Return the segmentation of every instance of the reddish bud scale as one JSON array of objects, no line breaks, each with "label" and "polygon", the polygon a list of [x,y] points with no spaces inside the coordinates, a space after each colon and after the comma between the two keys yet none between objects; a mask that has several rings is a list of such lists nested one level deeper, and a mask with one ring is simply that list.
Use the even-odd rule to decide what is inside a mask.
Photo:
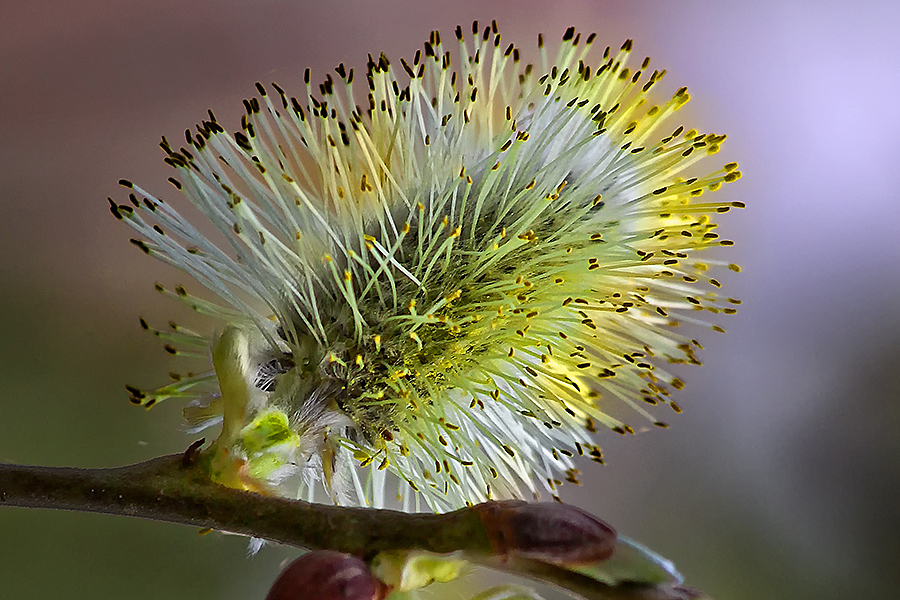
[{"label": "reddish bud scale", "polygon": [[332,551],[312,551],[293,561],[278,577],[266,596],[266,600],[384,600],[387,594],[387,588],[371,572],[365,562],[354,556]]},{"label": "reddish bud scale", "polygon": [[592,563],[608,559],[614,551],[617,539],[617,533],[610,525],[578,508],[560,503],[528,503],[520,501],[486,502],[475,507],[486,530],[494,553],[503,557],[512,555],[564,566]]}]

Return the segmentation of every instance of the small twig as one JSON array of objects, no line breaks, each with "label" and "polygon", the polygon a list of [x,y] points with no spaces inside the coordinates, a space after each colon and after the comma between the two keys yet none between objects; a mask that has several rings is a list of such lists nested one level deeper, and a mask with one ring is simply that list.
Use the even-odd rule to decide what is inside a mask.
[{"label": "small twig", "polygon": [[652,590],[630,586],[610,586],[559,568],[532,561],[502,563],[490,559],[492,549],[488,535],[476,510],[464,509],[444,514],[412,514],[390,510],[344,507],[295,501],[236,490],[213,483],[190,455],[186,453],[161,457],[133,465],[108,469],[58,468],[0,464],[0,506],[10,506],[91,512],[151,519],[242,534],[309,549],[336,550],[369,559],[379,552],[416,549],[442,554],[461,551],[472,557],[483,557],[490,566],[554,584],[586,598],[608,600],[651,600],[680,597],[660,595]]},{"label": "small twig", "polygon": [[440,554],[460,550],[482,553],[490,551],[488,540],[477,514],[467,510],[443,514],[410,514],[397,511],[342,507],[288,500],[235,490],[211,482],[198,465],[183,460],[183,455],[169,455],[134,465],[109,469],[54,468],[0,464],[0,505],[80,511],[130,516],[214,529],[252,536],[304,548],[329,549],[362,556],[370,556],[381,551],[418,548]]}]

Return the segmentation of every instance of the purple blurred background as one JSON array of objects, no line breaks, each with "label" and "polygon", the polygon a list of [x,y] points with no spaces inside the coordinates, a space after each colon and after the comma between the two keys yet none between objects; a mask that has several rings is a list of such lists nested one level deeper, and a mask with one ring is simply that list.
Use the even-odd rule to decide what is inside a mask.
[{"label": "purple blurred background", "polygon": [[[298,90],[307,65],[318,80],[340,62],[362,69],[368,52],[411,57],[434,28],[448,35],[457,24],[497,19],[504,39],[530,49],[539,31],[556,40],[569,25],[597,33],[604,46],[634,38],[637,58],[647,55],[668,72],[664,90],[689,85],[693,99],[677,120],[704,131],[730,134],[719,159],[740,161],[745,178],[720,192],[749,206],[724,218],[722,230],[739,244],[723,256],[744,266],[743,274],[724,278],[727,293],[745,301],[725,336],[704,333],[704,368],[685,371],[688,386],[678,401],[686,410],[669,429],[624,440],[604,438],[608,467],[584,467],[584,487],[567,489],[564,497],[603,516],[626,534],[673,558],[691,583],[725,600],[822,600],[895,598],[900,588],[900,310],[900,186],[893,178],[899,166],[900,4],[875,1],[650,2],[526,1],[432,3],[395,0],[362,2],[112,0],[0,2],[0,286],[0,461],[54,465],[113,466],[182,450],[194,439],[181,431],[176,402],[146,413],[127,404],[124,383],[152,386],[173,366],[157,343],[138,329],[138,314],[158,323],[187,315],[153,291],[152,282],[181,283],[187,278],[145,257],[127,242],[130,231],[110,217],[105,197],[125,198],[115,182],[123,176],[172,197],[158,144],[160,134],[176,141],[211,108],[232,131],[256,80]],[[0,597],[15,599],[183,598],[229,600],[262,598],[290,549],[269,548],[246,560],[246,540],[174,526],[103,516],[0,509]],[[446,598],[464,598],[464,589],[442,590]]]}]

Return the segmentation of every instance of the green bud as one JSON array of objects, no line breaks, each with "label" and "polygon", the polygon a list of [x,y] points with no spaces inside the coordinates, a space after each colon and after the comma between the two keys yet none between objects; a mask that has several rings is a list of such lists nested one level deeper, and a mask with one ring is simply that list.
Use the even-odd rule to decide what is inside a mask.
[{"label": "green bud", "polygon": [[392,589],[400,591],[408,591],[422,588],[435,582],[447,582],[457,578],[468,563],[457,554],[441,555],[423,551],[404,551],[382,552],[373,559],[371,565],[373,572]]}]

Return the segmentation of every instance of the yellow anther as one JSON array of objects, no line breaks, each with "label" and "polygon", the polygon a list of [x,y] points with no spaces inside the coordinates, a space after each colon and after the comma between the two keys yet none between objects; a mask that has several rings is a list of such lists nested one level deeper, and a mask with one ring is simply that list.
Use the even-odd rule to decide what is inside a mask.
[{"label": "yellow anther", "polygon": [[459,289],[454,292],[446,296],[445,297],[445,303],[449,303],[457,299],[461,296],[463,290]]}]

